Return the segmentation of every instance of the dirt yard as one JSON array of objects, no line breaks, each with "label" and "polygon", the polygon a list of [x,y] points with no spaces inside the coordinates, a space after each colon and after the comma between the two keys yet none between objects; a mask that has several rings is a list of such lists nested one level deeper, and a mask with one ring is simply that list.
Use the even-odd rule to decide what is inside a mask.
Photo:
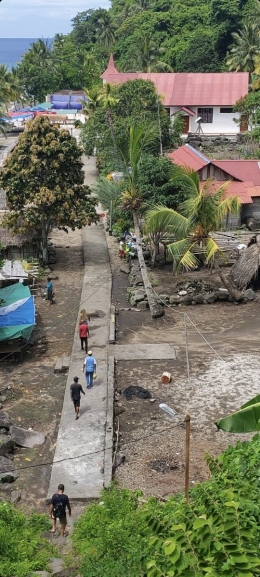
[{"label": "dirt yard", "polygon": [[[62,408],[66,378],[66,374],[54,374],[54,367],[57,358],[66,355],[70,355],[78,313],[82,285],[83,269],[81,231],[71,231],[67,234],[58,230],[54,230],[51,236],[51,241],[55,245],[57,253],[57,264],[51,265],[52,271],[51,276],[59,278],[53,281],[55,294],[54,305],[49,307],[47,302],[43,297],[47,276],[37,282],[37,294],[35,300],[37,312],[37,326],[33,334],[33,346],[27,347],[22,365],[12,361],[1,363],[0,385],[0,401],[3,405],[2,409],[8,413],[15,424],[41,431],[47,436],[44,445],[30,449],[19,449],[15,451],[15,463],[20,469],[20,475],[16,482],[9,486],[3,486],[0,490],[16,489],[21,491],[22,496],[20,506],[27,509],[34,508],[40,511],[46,511],[46,496],[49,482],[51,467]],[[1,401],[3,397],[7,400]]]},{"label": "dirt yard", "polygon": [[[125,463],[116,469],[115,478],[125,486],[134,489],[141,488],[146,495],[164,496],[184,488],[184,457],[185,437],[184,416],[188,411],[191,416],[191,457],[190,480],[191,485],[207,478],[209,473],[204,458],[206,451],[216,456],[228,445],[247,437],[217,431],[214,421],[238,408],[249,399],[259,393],[259,373],[260,369],[259,348],[260,329],[259,324],[260,302],[249,302],[244,305],[236,305],[230,302],[167,308],[165,317],[152,321],[149,312],[124,310],[130,306],[126,299],[127,275],[121,272],[117,244],[114,238],[108,238],[113,272],[113,300],[119,312],[117,317],[118,327],[117,344],[160,343],[171,343],[179,348],[176,361],[118,362],[116,370],[116,387],[122,391],[129,385],[139,385],[148,389],[156,402],[135,398],[127,402],[122,392],[119,399],[120,408],[125,410],[120,416],[120,446],[126,457]],[[156,294],[173,292],[174,285],[182,280],[203,278],[219,287],[221,283],[217,276],[211,275],[209,271],[174,277],[169,267],[151,272]],[[166,402],[180,414],[173,420],[159,410],[160,402]],[[188,380],[184,324],[184,314],[186,312],[188,351],[190,375]],[[164,370],[172,373],[171,385],[161,385],[161,376]],[[189,319],[195,324],[195,329]]]}]

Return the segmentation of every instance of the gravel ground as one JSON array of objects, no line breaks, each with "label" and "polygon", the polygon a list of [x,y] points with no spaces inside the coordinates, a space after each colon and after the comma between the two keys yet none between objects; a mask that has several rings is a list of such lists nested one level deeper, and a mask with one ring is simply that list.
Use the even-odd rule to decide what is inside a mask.
[{"label": "gravel ground", "polygon": [[[189,412],[191,416],[191,456],[190,485],[207,479],[209,474],[204,458],[206,452],[217,455],[230,444],[253,435],[234,435],[217,431],[213,421],[230,413],[259,392],[259,340],[260,334],[259,321],[260,303],[253,302],[238,306],[228,302],[167,309],[165,317],[152,321],[148,312],[139,312],[120,310],[129,307],[125,296],[128,283],[127,275],[120,271],[120,261],[115,239],[108,237],[113,273],[113,299],[119,311],[117,317],[118,325],[117,344],[157,343],[171,343],[179,348],[176,361],[118,362],[116,368],[116,387],[122,391],[129,385],[139,385],[148,389],[156,400],[153,404],[148,400],[134,398],[128,402],[122,393],[118,402],[125,410],[120,416],[120,447],[126,457],[125,463],[116,469],[115,478],[125,486],[134,489],[141,488],[146,495],[164,496],[182,490],[184,486],[184,466],[185,428],[183,422],[185,414]],[[157,294],[173,292],[174,285],[184,279],[205,279],[211,284],[221,286],[218,277],[205,271],[176,278],[172,275],[170,267],[151,272]],[[181,415],[173,420],[159,410],[160,402],[166,402]],[[183,313],[187,314],[187,334],[190,377],[188,380]],[[161,384],[161,375],[166,370],[172,374],[172,382],[168,385]],[[198,330],[190,323],[189,318],[194,322]]]}]

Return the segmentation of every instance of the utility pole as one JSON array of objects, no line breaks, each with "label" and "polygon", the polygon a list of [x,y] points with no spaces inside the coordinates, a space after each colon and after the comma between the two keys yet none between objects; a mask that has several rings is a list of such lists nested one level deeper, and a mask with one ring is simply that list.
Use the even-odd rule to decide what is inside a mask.
[{"label": "utility pole", "polygon": [[160,115],[159,99],[157,96],[157,104],[158,122],[159,130],[160,148],[160,156],[163,156],[162,138],[161,124]]}]

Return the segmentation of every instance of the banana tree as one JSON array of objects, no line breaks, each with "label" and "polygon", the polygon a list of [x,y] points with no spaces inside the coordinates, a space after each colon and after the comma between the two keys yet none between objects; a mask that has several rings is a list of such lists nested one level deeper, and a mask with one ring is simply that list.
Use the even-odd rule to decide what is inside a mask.
[{"label": "banana tree", "polygon": [[256,431],[260,431],[260,395],[258,395],[243,405],[241,407],[239,410],[215,422],[218,429],[221,429],[227,432],[238,433],[244,433]]}]

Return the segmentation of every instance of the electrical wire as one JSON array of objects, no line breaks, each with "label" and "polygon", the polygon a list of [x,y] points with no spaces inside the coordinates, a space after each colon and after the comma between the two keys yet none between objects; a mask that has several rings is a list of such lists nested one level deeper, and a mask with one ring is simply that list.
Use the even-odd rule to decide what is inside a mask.
[{"label": "electrical wire", "polygon": [[[64,462],[71,461],[84,457],[92,456],[97,454],[104,453],[109,450],[113,449],[113,444],[112,446],[98,450],[93,452],[85,453],[71,457],[61,459],[54,461],[50,461],[42,463],[15,467],[16,470],[25,470],[35,468],[51,466]],[[167,425],[169,426],[154,433],[131,440],[132,441],[121,442],[121,446],[124,447],[152,437],[160,435],[163,433],[183,425],[185,424],[185,421],[182,421],[177,424],[172,426]]]},{"label": "electrical wire", "polygon": [[158,300],[159,299],[163,304],[163,305],[173,311],[173,312],[183,316],[184,316],[184,314],[191,324],[195,329],[200,336],[214,353],[217,357],[225,363],[227,362],[214,348],[204,336],[195,324],[191,319],[187,313],[176,310],[176,308],[172,307],[163,301],[163,300],[156,292],[152,286],[152,289]]}]

